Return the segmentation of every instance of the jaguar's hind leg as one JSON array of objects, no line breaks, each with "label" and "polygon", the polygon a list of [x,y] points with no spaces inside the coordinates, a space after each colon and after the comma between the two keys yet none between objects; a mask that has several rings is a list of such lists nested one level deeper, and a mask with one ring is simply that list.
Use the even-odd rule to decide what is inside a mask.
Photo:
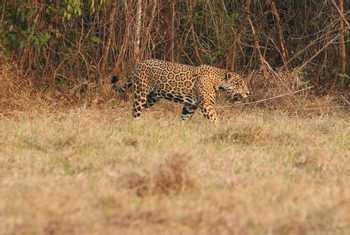
[{"label": "jaguar's hind leg", "polygon": [[143,84],[137,84],[135,83],[134,97],[133,110],[133,117],[136,118],[140,116],[143,110],[146,106],[148,93],[148,87]]},{"label": "jaguar's hind leg", "polygon": [[183,107],[181,115],[181,119],[184,120],[186,120],[192,117],[193,113],[195,112],[198,107],[198,103],[192,100],[192,99],[190,100],[186,100]]},{"label": "jaguar's hind leg", "polygon": [[158,94],[157,93],[152,91],[152,93],[151,91],[147,97],[146,104],[145,103],[145,108],[149,108],[153,106],[160,98]]}]

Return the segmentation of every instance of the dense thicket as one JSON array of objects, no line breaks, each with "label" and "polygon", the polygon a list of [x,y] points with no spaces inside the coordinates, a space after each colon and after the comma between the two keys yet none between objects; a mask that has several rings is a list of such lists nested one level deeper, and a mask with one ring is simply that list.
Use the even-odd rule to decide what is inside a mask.
[{"label": "dense thicket", "polygon": [[16,65],[20,71],[35,74],[36,79],[48,80],[62,83],[103,78],[105,74],[110,72],[123,73],[136,61],[150,57],[191,64],[200,64],[205,63],[228,68],[236,71],[245,72],[262,67],[275,69],[282,66],[287,69],[301,66],[305,70],[306,78],[317,85],[332,84],[343,88],[349,86],[349,64],[348,60],[349,48],[349,0],[217,0],[189,0],[185,1],[157,0],[66,0],[62,1],[42,0],[0,0],[0,44],[2,61],[6,60]]}]

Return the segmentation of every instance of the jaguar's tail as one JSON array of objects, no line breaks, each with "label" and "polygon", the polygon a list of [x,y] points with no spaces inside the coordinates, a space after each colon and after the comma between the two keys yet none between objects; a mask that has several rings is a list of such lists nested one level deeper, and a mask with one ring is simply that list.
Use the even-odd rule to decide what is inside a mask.
[{"label": "jaguar's tail", "polygon": [[128,80],[124,85],[120,86],[117,85],[117,84],[120,79],[115,75],[113,75],[111,79],[112,89],[120,96],[125,96],[126,91],[132,86],[133,82],[133,80],[132,79],[128,79]]}]

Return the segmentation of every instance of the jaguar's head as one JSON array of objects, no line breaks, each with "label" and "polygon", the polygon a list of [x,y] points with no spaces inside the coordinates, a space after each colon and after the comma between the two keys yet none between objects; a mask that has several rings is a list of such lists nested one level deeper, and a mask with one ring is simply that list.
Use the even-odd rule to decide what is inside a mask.
[{"label": "jaguar's head", "polygon": [[241,76],[232,72],[227,72],[219,85],[219,89],[224,90],[230,97],[233,101],[239,101],[243,99],[247,99],[249,97],[250,93],[250,92],[246,83],[241,77]]}]

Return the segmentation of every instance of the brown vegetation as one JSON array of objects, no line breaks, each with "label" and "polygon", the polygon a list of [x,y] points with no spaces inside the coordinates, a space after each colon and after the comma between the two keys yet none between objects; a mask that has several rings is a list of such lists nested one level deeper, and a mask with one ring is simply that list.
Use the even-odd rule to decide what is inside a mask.
[{"label": "brown vegetation", "polygon": [[7,114],[12,111],[22,111],[37,107],[41,101],[40,100],[40,92],[36,91],[33,87],[31,80],[19,78],[14,69],[7,65],[0,65],[0,107],[1,111],[0,112],[2,115]]},{"label": "brown vegetation", "polygon": [[91,0],[86,1],[72,0],[64,2],[5,1],[1,4],[0,27],[0,57],[16,65],[20,71],[32,75],[32,79],[50,81],[52,85],[57,85],[71,88],[86,81],[100,83],[111,71],[121,74],[126,74],[131,66],[137,61],[148,58],[157,58],[189,64],[200,64],[204,63],[244,72],[261,69],[267,77],[266,71],[282,66],[286,69],[301,67],[307,73],[306,80],[318,87],[345,89],[349,88],[348,63],[347,54],[349,54],[348,37],[349,28],[348,11],[348,0],[306,1],[280,1],[276,0],[262,1],[241,0],[237,1],[183,1],[151,0],[144,1],[134,0],[127,1]]}]

